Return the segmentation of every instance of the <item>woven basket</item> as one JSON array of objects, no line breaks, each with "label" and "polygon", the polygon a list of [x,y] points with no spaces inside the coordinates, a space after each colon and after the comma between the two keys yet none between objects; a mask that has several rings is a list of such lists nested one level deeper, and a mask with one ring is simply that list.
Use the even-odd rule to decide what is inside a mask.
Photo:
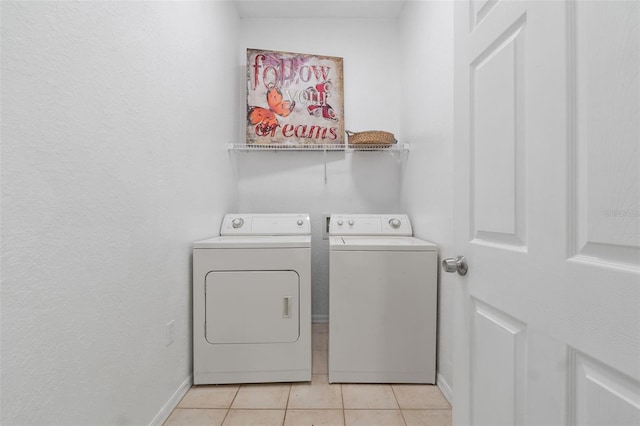
[{"label": "woven basket", "polygon": [[348,141],[349,145],[390,145],[398,142],[397,141],[392,133],[384,131],[374,131],[352,132],[347,129]]}]

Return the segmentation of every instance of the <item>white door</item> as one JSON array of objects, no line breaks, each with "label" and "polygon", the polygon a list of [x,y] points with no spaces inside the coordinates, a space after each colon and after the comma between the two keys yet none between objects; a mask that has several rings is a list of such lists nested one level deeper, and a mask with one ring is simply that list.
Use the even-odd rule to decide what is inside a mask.
[{"label": "white door", "polygon": [[454,357],[454,425],[640,425],[640,59],[640,1],[504,1],[456,1],[455,12],[455,253],[467,257],[469,272],[455,280],[456,290]]}]

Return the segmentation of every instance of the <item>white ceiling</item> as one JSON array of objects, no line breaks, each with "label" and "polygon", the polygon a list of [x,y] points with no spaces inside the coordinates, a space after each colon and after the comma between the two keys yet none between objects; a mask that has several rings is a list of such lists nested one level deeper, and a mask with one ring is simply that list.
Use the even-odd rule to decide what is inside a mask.
[{"label": "white ceiling", "polygon": [[239,13],[241,18],[396,18],[400,15],[406,0],[276,0],[235,0],[238,6]]}]

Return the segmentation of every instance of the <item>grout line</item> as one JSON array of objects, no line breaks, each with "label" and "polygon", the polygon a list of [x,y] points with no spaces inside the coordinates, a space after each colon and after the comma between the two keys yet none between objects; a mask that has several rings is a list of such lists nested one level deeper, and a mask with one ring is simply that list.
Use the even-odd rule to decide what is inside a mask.
[{"label": "grout line", "polygon": [[232,410],[237,411],[280,411],[284,412],[288,410],[285,409],[273,408],[237,408]]},{"label": "grout line", "polygon": [[230,412],[232,406],[239,392],[241,386],[240,384],[237,388],[232,400],[227,408],[227,410],[223,419],[221,425],[225,425],[224,424]]},{"label": "grout line", "polygon": [[391,389],[395,399],[403,421],[405,425],[406,426],[407,424],[407,422],[401,407],[399,403],[399,401],[394,388],[391,384],[389,385]]},{"label": "grout line", "polygon": [[[347,423],[346,420],[345,405],[344,400],[344,395],[342,383],[339,384],[340,388],[342,402],[342,406],[343,422],[345,426],[346,426]],[[328,372],[327,374],[327,382],[328,380]]]},{"label": "grout line", "polygon": [[287,396],[287,400],[285,406],[285,410],[282,423],[282,426],[284,426],[287,417],[287,413],[289,410],[289,403],[292,389],[292,385],[290,382],[289,387],[289,391]]},{"label": "grout line", "polygon": [[226,409],[225,416],[223,418],[221,423],[220,424],[221,426],[224,425],[225,422],[227,417],[228,417],[230,410],[230,405],[229,408]]},{"label": "grout line", "polygon": [[406,408],[401,410],[408,411],[452,411],[451,409],[435,408]]},{"label": "grout line", "polygon": [[[347,410],[352,411],[399,411],[403,409],[395,408],[350,408]],[[421,411],[427,411],[429,410],[419,409],[414,409],[412,410]]]}]

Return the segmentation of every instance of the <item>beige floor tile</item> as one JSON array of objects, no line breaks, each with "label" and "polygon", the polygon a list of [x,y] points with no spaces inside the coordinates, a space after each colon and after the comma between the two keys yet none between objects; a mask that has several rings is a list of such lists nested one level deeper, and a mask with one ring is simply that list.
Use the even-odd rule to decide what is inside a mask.
[{"label": "beige floor tile", "polygon": [[328,372],[328,351],[318,351],[314,350],[312,353],[312,375],[327,374]]},{"label": "beige floor tile", "polygon": [[328,351],[328,330],[323,331],[314,329],[312,335],[312,350],[317,351],[315,350],[324,351]]},{"label": "beige floor tile", "polygon": [[226,409],[182,409],[176,408],[171,414],[163,426],[221,426],[227,411]]},{"label": "beige floor tile", "polygon": [[344,410],[345,420],[345,426],[406,426],[400,410]]},{"label": "beige floor tile", "polygon": [[450,405],[443,395],[438,387],[434,385],[393,385],[393,390],[401,409],[451,409]]},{"label": "beige floor tile", "polygon": [[327,323],[313,323],[312,326],[312,332],[321,332],[328,333],[329,328],[329,324]]},{"label": "beige floor tile", "polygon": [[328,379],[328,374],[319,374],[317,375],[312,375],[312,383],[317,384],[329,384]]},{"label": "beige floor tile", "polygon": [[287,410],[285,420],[284,426],[344,426],[344,418],[342,410]]},{"label": "beige floor tile", "polygon": [[343,384],[342,389],[344,409],[399,409],[394,394],[390,385],[374,384]]},{"label": "beige floor tile", "polygon": [[237,410],[231,409],[228,414],[222,426],[282,426],[285,414],[285,410]]},{"label": "beige floor tile", "polygon": [[342,409],[342,396],[340,384],[329,384],[327,375],[313,375],[311,383],[292,384],[291,391],[289,396],[288,409]]},{"label": "beige floor tile", "polygon": [[402,410],[403,415],[408,426],[451,426],[452,422],[452,414],[451,410]]},{"label": "beige floor tile", "polygon": [[239,390],[231,407],[233,409],[285,409],[286,407],[291,385],[275,384],[252,384],[250,385],[242,385]]},{"label": "beige floor tile", "polygon": [[182,399],[178,405],[178,408],[229,408],[238,390],[239,386],[235,385],[214,385],[212,386],[193,386]]}]

